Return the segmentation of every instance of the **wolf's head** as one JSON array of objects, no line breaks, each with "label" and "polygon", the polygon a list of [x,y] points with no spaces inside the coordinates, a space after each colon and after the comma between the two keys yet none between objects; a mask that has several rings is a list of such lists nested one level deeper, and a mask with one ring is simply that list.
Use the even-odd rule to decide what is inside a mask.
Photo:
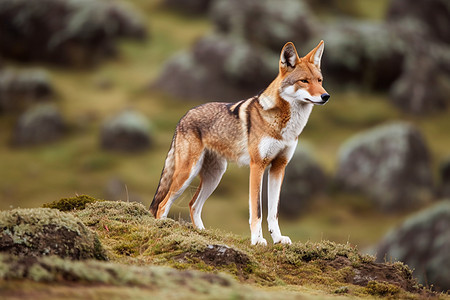
[{"label": "wolf's head", "polygon": [[290,103],[298,101],[319,105],[323,105],[329,100],[330,96],[322,86],[323,79],[320,68],[321,59],[324,48],[324,42],[320,40],[320,43],[304,57],[300,58],[293,43],[289,42],[285,44],[281,52],[279,64],[279,74],[277,79],[281,81],[279,88],[279,96]]}]

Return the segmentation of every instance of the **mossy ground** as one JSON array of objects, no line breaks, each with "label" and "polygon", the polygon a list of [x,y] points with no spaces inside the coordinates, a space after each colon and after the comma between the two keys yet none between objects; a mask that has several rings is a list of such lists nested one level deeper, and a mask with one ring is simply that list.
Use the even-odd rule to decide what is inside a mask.
[{"label": "mossy ground", "polygon": [[[165,296],[186,298],[249,299],[261,298],[284,299],[303,297],[324,298],[340,296],[351,297],[369,296],[405,298],[419,298],[437,296],[418,286],[409,269],[401,263],[389,264],[376,264],[371,256],[361,255],[356,248],[348,244],[338,244],[329,241],[298,243],[287,245],[251,246],[248,238],[217,230],[195,230],[191,224],[170,219],[156,220],[143,205],[133,202],[98,201],[87,204],[85,209],[72,210],[70,214],[97,234],[110,261],[106,262],[90,260],[74,261],[53,256],[33,257],[0,254],[0,287],[12,297],[36,295],[37,299],[61,297],[61,293],[70,293],[76,288],[81,289],[72,295],[74,299],[87,296],[102,299],[106,297],[105,291],[101,286],[108,285],[120,295],[137,293],[137,298],[147,296],[151,289],[159,299]],[[73,198],[68,204],[77,203],[79,199]],[[55,282],[59,283],[54,289],[50,285]]]}]

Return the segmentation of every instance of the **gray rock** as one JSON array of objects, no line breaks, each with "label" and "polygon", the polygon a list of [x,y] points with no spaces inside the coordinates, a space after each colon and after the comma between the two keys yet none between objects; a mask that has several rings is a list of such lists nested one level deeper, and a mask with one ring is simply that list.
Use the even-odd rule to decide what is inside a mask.
[{"label": "gray rock", "polygon": [[443,110],[447,107],[448,97],[443,84],[445,80],[440,71],[440,66],[428,56],[424,55],[410,55],[406,61],[404,70],[401,76],[392,87],[390,93],[390,101],[401,110],[408,113],[419,115]]},{"label": "gray rock", "polygon": [[18,0],[2,0],[0,7],[0,18],[2,22],[0,29],[0,54],[7,58],[23,61],[43,61],[66,65],[78,66],[92,64],[105,57],[109,57],[115,53],[116,49],[115,44],[118,38],[125,37],[143,39],[146,34],[146,29],[138,14],[126,6],[114,1],[84,0],[42,0],[38,1]]},{"label": "gray rock", "polygon": [[324,172],[320,166],[312,157],[311,153],[300,146],[298,146],[292,159],[289,163],[286,169],[283,185],[281,190],[279,210],[285,217],[296,218],[305,211],[308,207],[312,199],[311,198],[321,192],[325,191],[327,188],[327,178]]},{"label": "gray rock", "polygon": [[29,109],[21,115],[17,123],[13,138],[13,144],[17,146],[23,146],[43,144],[55,141],[61,138],[64,134],[66,130],[66,125],[60,112],[54,105],[48,104],[41,104]]},{"label": "gray rock", "polygon": [[387,90],[400,75],[402,70],[404,57],[406,49],[403,41],[398,38],[393,27],[387,24],[349,20],[345,20],[324,27],[320,35],[325,42],[326,53],[323,57],[322,67],[325,78],[332,80],[340,85],[352,83],[365,86],[370,89]]},{"label": "gray rock", "polygon": [[450,43],[450,3],[446,0],[417,0],[413,1],[405,0],[394,0],[390,2],[387,14],[387,20],[393,22],[401,21],[404,19],[414,19],[421,22],[421,29],[426,31],[429,39],[437,40],[446,43]]},{"label": "gray rock", "polygon": [[211,17],[216,27],[217,31],[249,42],[254,45],[259,45],[270,49],[278,53],[283,45],[288,41],[293,41],[298,48],[302,46],[313,36],[315,25],[313,15],[306,4],[302,1],[296,0],[281,0],[277,1],[267,0],[248,0],[244,1],[234,0],[218,0],[214,2],[211,11]]},{"label": "gray rock", "polygon": [[395,123],[386,125],[358,134],[341,146],[338,159],[337,181],[343,188],[358,191],[369,196],[378,208],[387,211],[405,211],[424,204],[431,199],[433,192],[432,173],[430,163],[430,154],[423,138],[419,131],[411,125],[404,123]]},{"label": "gray rock", "polygon": [[382,262],[386,259],[390,260],[394,259],[404,262],[410,267],[414,269],[414,273],[422,284],[433,284],[434,288],[441,292],[450,289],[450,201],[446,200],[431,207],[409,218],[402,224],[398,227],[391,230],[382,240],[377,247],[377,260]]},{"label": "gray rock", "polygon": [[105,123],[102,128],[101,133],[101,147],[106,150],[126,152],[137,152],[146,150],[150,148],[152,144],[152,139],[150,133],[150,124],[146,117],[137,112],[129,111],[125,111]]},{"label": "gray rock", "polygon": [[78,260],[94,258],[106,260],[106,255],[96,234],[92,232],[78,219],[68,213],[61,212],[55,209],[43,208],[36,208],[32,209],[16,209],[9,211],[0,211],[0,227],[2,230],[0,234],[0,252],[4,252],[16,255],[31,257],[54,255]]},{"label": "gray rock", "polygon": [[22,110],[33,103],[49,99],[49,97],[53,95],[53,87],[46,72],[39,70],[32,70],[23,72],[19,72],[12,70],[4,70],[0,72],[0,113],[5,112],[14,112]]},{"label": "gray rock", "polygon": [[155,86],[171,94],[181,98],[191,98],[214,99],[219,101],[234,100],[251,96],[267,86],[276,75],[278,58],[269,52],[240,40],[229,39],[225,36],[211,35],[199,40],[190,52],[181,53],[170,60],[164,68],[162,73],[156,81]]}]

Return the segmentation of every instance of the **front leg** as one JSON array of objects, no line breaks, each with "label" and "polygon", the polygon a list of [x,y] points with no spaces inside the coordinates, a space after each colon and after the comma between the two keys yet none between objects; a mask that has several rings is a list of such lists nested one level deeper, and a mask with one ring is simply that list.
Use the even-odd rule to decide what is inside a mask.
[{"label": "front leg", "polygon": [[267,216],[269,232],[270,232],[274,243],[290,244],[292,243],[289,237],[280,235],[281,233],[278,222],[278,217],[279,199],[281,187],[284,176],[285,168],[287,164],[288,160],[282,157],[278,157],[273,161],[269,171],[268,182],[268,216]]},{"label": "front leg", "polygon": [[262,229],[261,222],[262,224],[262,209],[261,192],[262,180],[265,167],[260,164],[252,162],[250,165],[250,177],[249,200],[249,204],[250,218],[249,220],[251,232],[251,244],[254,245],[259,244],[263,245],[267,245],[267,241],[263,238]]}]

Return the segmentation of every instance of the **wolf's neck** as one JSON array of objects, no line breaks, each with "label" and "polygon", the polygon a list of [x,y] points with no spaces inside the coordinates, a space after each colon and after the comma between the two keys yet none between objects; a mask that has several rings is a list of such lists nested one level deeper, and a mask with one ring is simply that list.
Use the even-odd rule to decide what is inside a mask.
[{"label": "wolf's neck", "polygon": [[313,108],[313,104],[299,102],[291,103],[291,109],[290,118],[285,127],[281,132],[283,139],[288,140],[296,139],[301,133],[306,125]]}]

